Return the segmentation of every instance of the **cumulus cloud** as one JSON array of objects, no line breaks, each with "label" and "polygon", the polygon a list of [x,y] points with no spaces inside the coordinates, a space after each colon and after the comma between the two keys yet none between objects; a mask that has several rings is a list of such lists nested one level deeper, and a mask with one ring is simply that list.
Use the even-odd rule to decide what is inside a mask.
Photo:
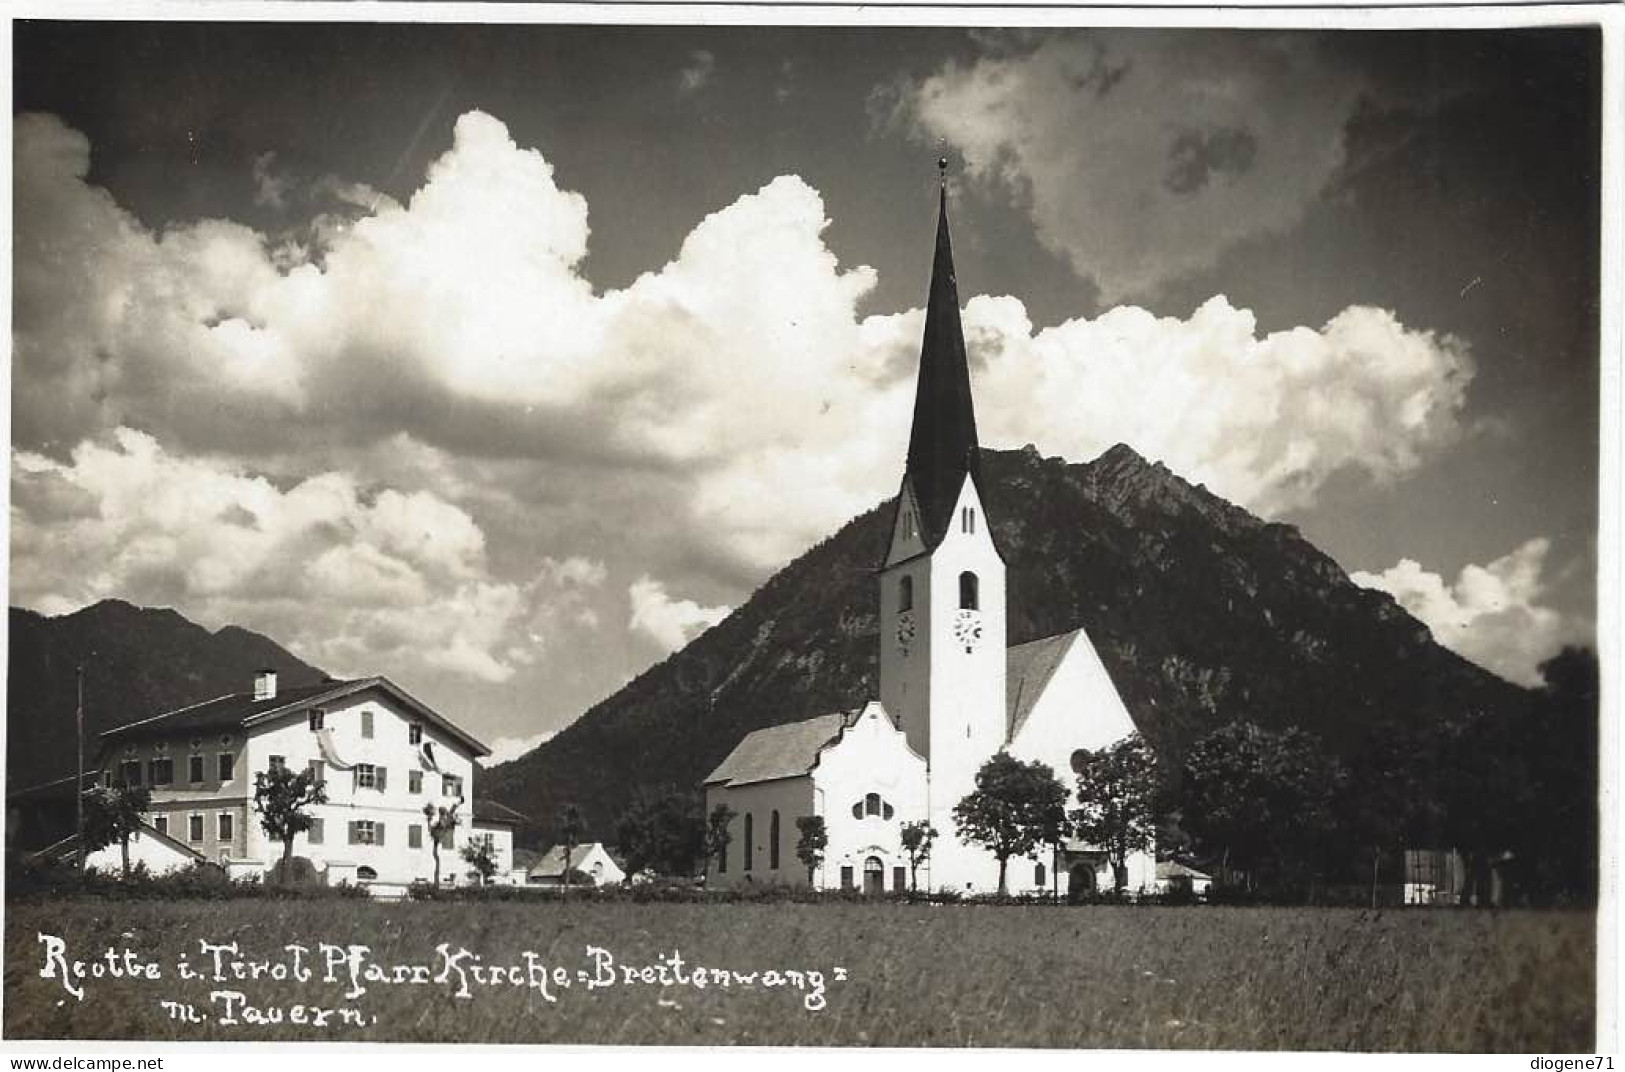
[{"label": "cumulus cloud", "polygon": [[500,737],[488,742],[491,751],[490,755],[479,760],[480,765],[487,768],[517,759],[539,747],[555,736],[557,731],[549,730],[525,737]]},{"label": "cumulus cloud", "polygon": [[1534,538],[1487,565],[1468,564],[1461,570],[1454,585],[1408,558],[1379,573],[1354,572],[1350,578],[1361,586],[1388,592],[1408,611],[1430,628],[1436,640],[1464,657],[1518,684],[1540,685],[1538,665],[1566,643],[1582,639],[1583,629],[1560,612],[1541,603],[1547,589],[1544,574],[1550,543],[1546,538]]},{"label": "cumulus cloud", "polygon": [[340,472],[318,473],[285,488],[228,463],[169,455],[150,435],[120,427],[107,443],[85,441],[65,464],[28,451],[14,453],[12,467],[13,599],[56,614],[111,595],[155,605],[180,605],[204,622],[240,624],[265,631],[314,661],[336,672],[376,672],[377,665],[424,666],[486,682],[504,682],[530,654],[507,641],[513,626],[545,602],[566,599],[588,565],[544,560],[541,572],[526,581],[500,581],[490,574],[483,532],[465,511],[426,492],[368,491]]},{"label": "cumulus cloud", "polygon": [[965,313],[968,344],[986,363],[977,387],[980,419],[990,436],[1011,443],[1030,441],[1071,458],[1091,457],[1120,439],[1230,499],[1268,515],[1310,504],[1333,473],[1351,468],[1383,481],[1414,471],[1426,457],[1461,434],[1460,416],[1473,367],[1465,345],[1453,337],[1408,329],[1386,310],[1352,306],[1318,329],[1302,328],[1259,336],[1252,312],[1235,308],[1221,296],[1209,300],[1186,319],[1158,317],[1136,307],[1118,307],[1092,320],[1074,320],[1034,333],[1019,302],[1010,298],[975,298]]},{"label": "cumulus cloud", "polygon": [[275,170],[276,154],[272,151],[267,151],[256,156],[253,162],[252,173],[255,184],[255,203],[280,210],[286,207],[286,197],[292,181],[288,176]]},{"label": "cumulus cloud", "polygon": [[[14,142],[17,212],[14,299],[14,580],[26,606],[67,609],[104,594],[175,605],[201,619],[260,627],[332,669],[367,668],[419,644],[436,666],[475,680],[499,682],[592,634],[595,643],[676,646],[725,611],[666,595],[702,584],[748,587],[896,487],[905,445],[923,313],[862,316],[876,273],[840,264],[822,238],[829,222],[821,195],[797,176],[781,176],[695,223],[674,258],[620,289],[597,293],[580,270],[591,238],[586,199],[557,185],[553,165],[487,114],[459,117],[451,144],[404,203],[328,178],[317,193],[345,210],[312,224],[294,247],[231,221],[180,221],[152,231],[87,180],[90,144],[51,116],[20,116]],[[1385,311],[1354,306],[1323,325],[1259,336],[1252,315],[1217,298],[1181,319],[1130,307],[1036,331],[1016,298],[978,296],[964,314],[985,441],[1087,458],[1120,439],[1266,514],[1311,502],[1331,474],[1352,469],[1385,480],[1413,471],[1455,436],[1472,361],[1460,342],[1403,325]],[[1234,139],[1210,137],[1181,151],[1179,184],[1222,183],[1253,151]],[[167,505],[164,514],[121,492],[114,469]],[[627,612],[621,593],[637,577],[630,631],[600,628]],[[205,488],[205,513],[165,488]]]},{"label": "cumulus cloud", "polygon": [[732,609],[726,606],[705,607],[689,599],[672,600],[664,584],[644,575],[630,586],[628,592],[631,608],[629,628],[651,639],[666,651],[674,651],[682,647],[694,636],[725,618]]},{"label": "cumulus cloud", "polygon": [[698,49],[689,54],[688,62],[679,73],[678,87],[681,94],[689,94],[697,91],[707,84],[715,70],[716,62],[714,54],[708,50]]},{"label": "cumulus cloud", "polygon": [[1212,265],[1234,243],[1294,225],[1343,160],[1343,129],[1363,89],[1360,78],[1305,36],[1171,31],[1098,30],[1040,37],[981,35],[983,54],[969,64],[951,63],[926,79],[899,87],[896,109],[930,137],[945,139],[963,154],[971,178],[1006,186],[1030,212],[1042,242],[1068,259],[1080,276],[1095,280],[1107,302],[1152,293],[1162,281]]}]

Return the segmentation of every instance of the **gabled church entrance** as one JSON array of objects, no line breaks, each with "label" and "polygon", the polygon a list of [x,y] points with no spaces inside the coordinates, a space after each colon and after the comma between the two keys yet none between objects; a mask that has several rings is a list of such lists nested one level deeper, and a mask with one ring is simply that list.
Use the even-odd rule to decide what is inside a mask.
[{"label": "gabled church entrance", "polygon": [[1068,899],[1077,899],[1094,895],[1097,891],[1096,869],[1092,863],[1085,862],[1075,864],[1070,868],[1068,882]]},{"label": "gabled church entrance", "polygon": [[868,856],[864,864],[864,881],[863,888],[865,896],[877,896],[884,893],[884,865],[878,856]]}]

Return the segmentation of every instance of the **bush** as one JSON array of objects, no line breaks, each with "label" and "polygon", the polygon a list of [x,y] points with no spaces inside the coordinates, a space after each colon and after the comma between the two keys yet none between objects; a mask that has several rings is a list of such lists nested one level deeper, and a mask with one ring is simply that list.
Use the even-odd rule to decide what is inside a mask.
[{"label": "bush", "polygon": [[9,899],[44,900],[68,896],[90,896],[113,900],[347,899],[368,897],[365,888],[346,886],[264,884],[256,877],[233,881],[222,867],[212,863],[198,862],[189,867],[154,877],[140,862],[133,866],[127,879],[115,872],[85,871],[82,875],[70,861],[17,862],[8,874],[6,894]]},{"label": "bush", "polygon": [[285,860],[279,859],[267,872],[264,880],[266,885],[293,886],[316,886],[325,884],[324,877],[307,858],[300,856],[293,856]]}]

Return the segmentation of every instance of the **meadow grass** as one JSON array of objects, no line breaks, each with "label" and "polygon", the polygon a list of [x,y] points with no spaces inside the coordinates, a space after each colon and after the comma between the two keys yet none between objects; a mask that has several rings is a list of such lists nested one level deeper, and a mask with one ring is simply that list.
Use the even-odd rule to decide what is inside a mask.
[{"label": "meadow grass", "polygon": [[[578,903],[120,902],[86,899],[8,904],[4,964],[4,1031],[7,1038],[524,1042],[529,1043],[826,1045],[1580,1052],[1593,1048],[1594,913],[1572,912],[1280,908]],[[324,984],[317,943],[366,945],[377,963],[444,966],[435,946],[471,950],[487,962],[524,966],[525,950],[570,981],[545,993],[528,985],[477,985],[471,998],[454,998],[455,973],[441,983],[372,983],[365,994],[346,1001],[347,980]],[[808,1010],[812,982],[727,987],[625,982],[619,967],[652,965],[680,950],[685,967],[822,972],[825,1007]],[[42,932],[63,938],[69,958],[98,958],[109,946],[160,963],[163,980],[89,978],[83,1002],[43,977]],[[245,958],[285,961],[289,942],[311,947],[317,973],[313,981],[179,979],[176,959],[213,974],[199,942],[237,942]],[[356,1009],[363,1025],[226,1025],[209,993],[232,988],[286,1016],[295,1004]],[[603,977],[588,945],[615,957],[617,984],[589,990],[584,981]],[[170,1019],[159,1001],[187,1002],[209,1019],[193,1024]]]}]

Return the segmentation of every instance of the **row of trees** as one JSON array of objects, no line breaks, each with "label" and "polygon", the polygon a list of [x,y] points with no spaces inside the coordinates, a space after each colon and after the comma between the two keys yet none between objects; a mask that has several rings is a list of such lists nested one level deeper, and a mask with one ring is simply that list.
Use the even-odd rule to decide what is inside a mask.
[{"label": "row of trees", "polygon": [[[1467,862],[1467,900],[1486,903],[1492,863],[1529,899],[1587,901],[1595,898],[1597,875],[1597,659],[1589,649],[1567,649],[1540,667],[1544,683],[1521,708],[1375,726],[1363,748],[1342,759],[1327,754],[1312,736],[1294,728],[1271,730],[1245,721],[1221,726],[1199,739],[1175,762],[1161,762],[1137,734],[1109,748],[1074,755],[1077,807],[1066,810],[1067,788],[1047,765],[995,754],[978,772],[975,789],[952,812],[960,836],[994,855],[1004,891],[1008,861],[1075,837],[1105,852],[1118,891],[1126,887],[1128,858],[1153,846],[1208,861],[1221,880],[1292,895],[1310,893],[1317,882],[1369,881],[1374,893],[1386,870],[1391,881],[1404,848],[1456,848]],[[614,841],[631,873],[685,874],[728,850],[733,812],[724,804],[705,815],[693,794],[676,789],[640,795],[615,824]],[[263,831],[284,846],[277,872],[288,872],[296,836],[311,829],[311,807],[327,802],[325,787],[305,771],[282,767],[256,775],[254,807]],[[90,852],[118,842],[127,874],[130,843],[152,801],[144,787],[99,786],[86,790],[85,849]],[[796,855],[812,879],[827,850],[828,834],[821,816],[798,817]],[[424,807],[438,887],[441,875],[440,849],[461,822],[456,805]],[[901,834],[913,886],[939,832],[923,821],[905,824]],[[579,810],[565,807],[557,825],[567,865],[586,830]],[[487,883],[497,868],[489,846],[477,840],[461,850],[472,875]]]},{"label": "row of trees", "polygon": [[[1128,858],[1152,847],[1204,861],[1223,882],[1288,897],[1313,897],[1317,884],[1370,884],[1373,898],[1384,879],[1396,883],[1406,848],[1455,849],[1467,861],[1467,901],[1487,904],[1490,866],[1498,861],[1523,900],[1591,901],[1597,881],[1597,660],[1591,650],[1567,649],[1540,667],[1545,683],[1523,706],[1491,713],[1472,710],[1424,722],[1378,724],[1352,755],[1336,758],[1299,728],[1270,729],[1245,721],[1216,727],[1177,757],[1158,758],[1138,734],[1107,748],[1074,755],[1076,808],[1066,809],[1067,787],[1047,765],[997,754],[977,774],[976,789],[953,810],[959,836],[988,850],[998,862],[1000,890],[1006,889],[1007,862],[1074,837],[1103,851],[1119,892],[1126,887]],[[639,799],[616,826],[616,842],[632,871],[683,874],[726,850],[733,813],[723,804],[704,817],[691,795],[675,791]],[[819,816],[798,818],[797,855],[811,876],[822,860],[828,837]],[[913,884],[939,833],[924,822],[906,824],[901,834]]]}]

